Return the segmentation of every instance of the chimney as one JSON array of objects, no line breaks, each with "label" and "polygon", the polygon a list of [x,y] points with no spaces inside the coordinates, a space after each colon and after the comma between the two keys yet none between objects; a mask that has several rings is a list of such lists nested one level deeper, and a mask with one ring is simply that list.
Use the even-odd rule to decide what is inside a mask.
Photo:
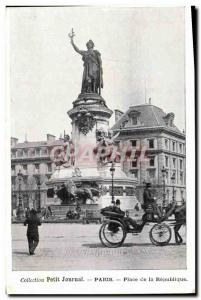
[{"label": "chimney", "polygon": [[13,137],[11,137],[11,147],[16,146],[17,142],[18,144],[18,139]]},{"label": "chimney", "polygon": [[56,137],[54,135],[48,134],[47,135],[47,141],[55,141]]},{"label": "chimney", "polygon": [[27,136],[27,132],[25,135],[25,143],[28,143]]},{"label": "chimney", "polygon": [[115,124],[117,122],[124,113],[121,111],[116,109],[115,112]]}]

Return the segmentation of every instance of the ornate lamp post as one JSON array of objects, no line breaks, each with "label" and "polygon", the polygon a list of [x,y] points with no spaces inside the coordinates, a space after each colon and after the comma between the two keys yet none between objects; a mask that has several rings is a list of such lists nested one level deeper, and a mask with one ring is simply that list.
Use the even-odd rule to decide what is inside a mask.
[{"label": "ornate lamp post", "polygon": [[21,220],[24,216],[24,212],[22,199],[22,195],[21,190],[22,186],[21,186],[23,182],[23,173],[22,175],[21,171],[20,169],[17,175],[19,186],[19,200],[17,212],[17,218]]},{"label": "ornate lamp post", "polygon": [[114,178],[114,174],[115,170],[114,166],[114,162],[113,161],[110,169],[110,171],[112,179],[112,202],[114,199],[114,184],[113,186],[114,180],[113,181]]},{"label": "ornate lamp post", "polygon": [[175,191],[174,187],[175,181],[175,172],[173,172],[171,179],[173,186],[173,190],[172,201],[175,202]]},{"label": "ornate lamp post", "polygon": [[165,183],[165,179],[167,170],[166,170],[164,166],[163,165],[162,171],[161,169],[163,180],[163,207],[165,207],[166,203],[166,198]]}]

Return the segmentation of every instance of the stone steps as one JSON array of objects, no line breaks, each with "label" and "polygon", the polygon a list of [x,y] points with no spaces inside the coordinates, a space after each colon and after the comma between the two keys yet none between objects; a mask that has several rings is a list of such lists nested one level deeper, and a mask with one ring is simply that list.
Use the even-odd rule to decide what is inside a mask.
[{"label": "stone steps", "polygon": [[[101,218],[100,210],[98,206],[99,205],[83,205],[82,207],[81,205],[80,219],[97,219]],[[76,206],[74,205],[52,205],[50,206],[52,213],[52,217],[50,218],[62,219],[66,219],[66,213],[70,210],[74,211]]]},{"label": "stone steps", "polygon": [[66,217],[66,213],[70,210],[74,210],[75,208],[75,206],[59,205],[52,205],[50,206],[52,213],[52,217],[57,218],[61,218],[65,219]]}]

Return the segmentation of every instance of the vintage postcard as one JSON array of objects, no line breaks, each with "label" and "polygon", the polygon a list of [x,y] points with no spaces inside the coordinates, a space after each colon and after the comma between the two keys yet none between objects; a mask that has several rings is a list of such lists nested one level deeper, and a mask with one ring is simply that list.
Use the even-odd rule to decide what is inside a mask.
[{"label": "vintage postcard", "polygon": [[194,87],[193,48],[191,7],[177,6],[70,6],[6,6],[7,110],[7,203],[8,251],[6,287],[8,294],[153,294],[192,294],[196,292],[195,281],[195,183],[194,172],[195,164],[194,149],[195,141],[194,118]]}]

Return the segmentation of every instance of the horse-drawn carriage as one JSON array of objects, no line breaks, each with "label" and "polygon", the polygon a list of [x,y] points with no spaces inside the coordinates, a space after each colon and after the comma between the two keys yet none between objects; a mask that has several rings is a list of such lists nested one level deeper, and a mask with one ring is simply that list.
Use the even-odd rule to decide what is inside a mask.
[{"label": "horse-drawn carriage", "polygon": [[137,223],[136,221],[130,218],[126,217],[122,214],[110,207],[102,209],[101,212],[105,219],[99,231],[99,237],[101,242],[104,246],[113,248],[121,246],[124,242],[128,233],[131,233],[135,235],[140,234],[144,228],[145,224],[153,224],[149,233],[149,237],[152,243],[157,246],[165,246],[170,242],[172,235],[171,226],[163,221],[167,221],[170,215],[175,214],[174,227],[175,239],[177,244],[181,244],[182,239],[178,232],[181,226],[186,223],[185,214],[186,209],[183,205],[179,211],[174,202],[171,205],[167,207],[162,216],[163,217],[155,215],[153,210],[150,206],[146,209],[141,221]]}]

